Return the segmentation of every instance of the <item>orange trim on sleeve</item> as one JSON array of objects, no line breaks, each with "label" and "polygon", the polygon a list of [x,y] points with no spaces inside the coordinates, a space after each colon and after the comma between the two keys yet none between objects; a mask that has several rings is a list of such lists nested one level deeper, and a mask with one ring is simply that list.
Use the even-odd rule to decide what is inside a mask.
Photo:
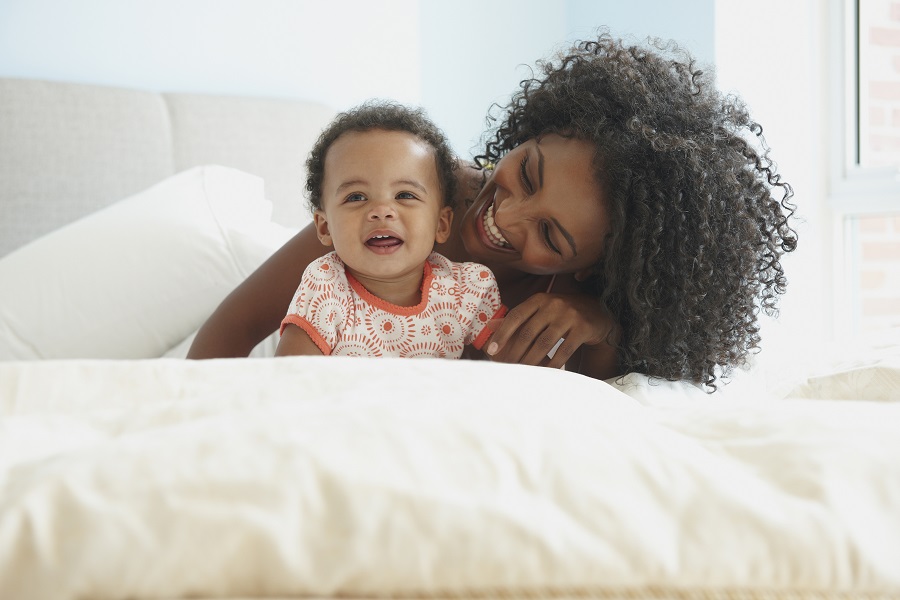
[{"label": "orange trim on sleeve", "polygon": [[288,314],[282,321],[278,335],[282,335],[285,328],[289,323],[299,327],[307,333],[315,344],[321,350],[323,354],[327,356],[331,354],[333,349],[328,344],[324,338],[312,324],[305,318],[296,314]]},{"label": "orange trim on sleeve", "polygon": [[[492,333],[485,324],[480,332],[472,344],[477,350],[481,350],[483,346]],[[497,312],[495,314],[490,320],[498,319],[504,317],[508,310],[505,305],[501,305]]]}]

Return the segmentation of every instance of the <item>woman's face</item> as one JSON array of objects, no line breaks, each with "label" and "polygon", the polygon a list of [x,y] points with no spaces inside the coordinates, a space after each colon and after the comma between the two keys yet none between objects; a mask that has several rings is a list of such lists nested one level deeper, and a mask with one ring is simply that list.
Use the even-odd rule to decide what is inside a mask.
[{"label": "woman's face", "polygon": [[595,178],[593,164],[594,146],[587,141],[548,134],[524,143],[505,155],[489,176],[481,192],[462,218],[460,233],[464,245],[472,260],[483,262],[489,266],[509,266],[528,273],[543,274],[586,271],[598,261],[603,251],[604,239],[610,227],[605,193]]}]

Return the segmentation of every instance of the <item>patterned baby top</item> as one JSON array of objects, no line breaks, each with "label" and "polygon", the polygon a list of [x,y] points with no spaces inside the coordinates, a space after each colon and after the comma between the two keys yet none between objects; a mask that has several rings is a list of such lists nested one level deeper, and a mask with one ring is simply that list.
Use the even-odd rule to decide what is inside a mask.
[{"label": "patterned baby top", "polygon": [[415,306],[405,307],[392,304],[373,295],[347,271],[337,254],[331,252],[307,267],[287,315],[282,321],[281,332],[289,324],[297,325],[307,333],[325,355],[460,358],[465,345],[473,345],[479,350],[490,335],[486,325],[490,320],[502,317],[507,309],[502,305],[496,279],[488,267],[475,263],[455,263],[436,253],[430,255],[425,264],[420,303]]}]

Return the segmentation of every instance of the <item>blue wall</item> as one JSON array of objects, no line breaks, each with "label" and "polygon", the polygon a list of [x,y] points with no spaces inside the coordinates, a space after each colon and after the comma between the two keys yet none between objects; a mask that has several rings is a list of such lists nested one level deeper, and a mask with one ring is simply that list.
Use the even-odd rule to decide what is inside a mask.
[{"label": "blue wall", "polygon": [[423,106],[447,133],[457,152],[467,156],[479,139],[490,104],[504,101],[528,73],[528,65],[579,38],[591,35],[597,26],[608,25],[614,35],[643,38],[650,34],[677,39],[706,63],[714,60],[714,0],[509,0],[379,0],[29,0],[0,0],[0,76],[55,79],[159,90],[309,98],[343,109],[370,97],[387,97]]},{"label": "blue wall", "polygon": [[577,40],[593,37],[598,27],[606,26],[614,36],[642,42],[649,36],[675,39],[705,64],[714,64],[714,44],[715,0],[557,0],[496,0],[490,1],[459,0],[455,2],[425,2],[421,3],[423,103],[432,116],[450,135],[458,152],[468,153],[478,141],[484,125],[484,118],[491,103],[506,100],[529,73],[528,66]]}]

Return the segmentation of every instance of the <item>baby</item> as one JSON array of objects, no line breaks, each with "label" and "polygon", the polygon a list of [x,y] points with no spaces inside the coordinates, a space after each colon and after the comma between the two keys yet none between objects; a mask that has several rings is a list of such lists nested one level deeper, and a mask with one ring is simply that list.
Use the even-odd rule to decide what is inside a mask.
[{"label": "baby", "polygon": [[487,267],[476,263],[454,263],[433,250],[449,238],[453,216],[452,202],[457,164],[440,130],[421,112],[394,103],[371,102],[339,115],[318,139],[307,161],[307,188],[314,213],[314,225],[321,244],[335,249],[308,266],[282,325],[276,355],[326,355],[460,358],[466,345],[480,349],[490,335],[487,323],[506,314],[494,275]]}]

